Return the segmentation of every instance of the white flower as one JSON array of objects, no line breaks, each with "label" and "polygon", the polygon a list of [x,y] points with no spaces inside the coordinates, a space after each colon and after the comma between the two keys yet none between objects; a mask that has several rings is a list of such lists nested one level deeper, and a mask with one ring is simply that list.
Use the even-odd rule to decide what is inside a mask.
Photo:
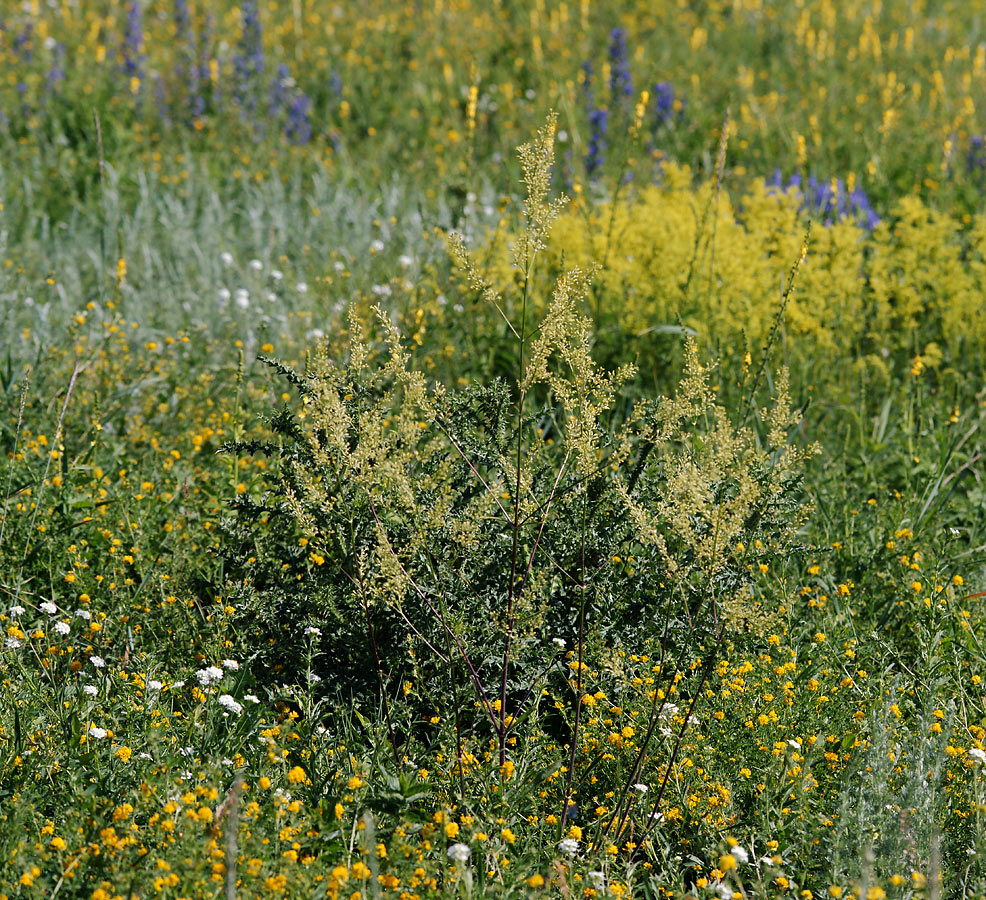
[{"label": "white flower", "polygon": [[344,271],[346,267],[344,262],[340,261],[336,261],[333,265],[334,271],[340,272]]},{"label": "white flower", "polygon": [[89,660],[95,668],[100,669],[105,667],[105,662],[102,657],[96,655],[90,656]]},{"label": "white flower", "polygon": [[90,685],[85,685],[83,689],[86,694],[92,697],[98,696],[98,687],[95,685],[88,684]]},{"label": "white flower", "polygon": [[456,863],[464,863],[468,860],[471,853],[471,849],[467,844],[461,843],[456,843],[448,848],[447,855],[449,859]]},{"label": "white flower", "polygon": [[235,303],[242,309],[247,309],[249,306],[249,293],[245,288],[236,289],[235,296]]},{"label": "white flower", "polygon": [[171,691],[177,691],[185,686],[185,681],[178,681],[173,683],[171,687]]},{"label": "white flower", "polygon": [[240,667],[239,663],[235,660],[229,659],[224,659],[222,662],[222,667],[231,671],[238,671]]},{"label": "white flower", "polygon": [[162,690],[164,686],[162,682],[158,680],[149,680],[146,686],[148,691],[158,691]]},{"label": "white flower", "polygon": [[746,863],[749,859],[749,854],[742,846],[738,845],[731,848],[730,852],[737,861],[739,863]]},{"label": "white flower", "polygon": [[231,266],[234,261],[234,256],[229,252],[228,251],[220,253],[220,258],[223,264],[227,266]]},{"label": "white flower", "polygon": [[568,132],[562,129],[563,130],[559,130],[556,136],[558,142],[563,143],[567,142],[568,138]]},{"label": "white flower", "polygon": [[321,677],[311,671],[308,675],[308,679],[311,684],[317,684],[322,681]]},{"label": "white flower", "polygon": [[231,293],[228,288],[224,287],[218,289],[217,294],[219,300],[224,303],[228,302],[231,298]]},{"label": "white flower", "polygon": [[405,254],[403,254],[398,257],[398,263],[401,267],[406,268],[410,267],[414,261],[412,256]]},{"label": "white flower", "polygon": [[566,645],[565,639],[560,637],[552,638],[552,642],[556,645],[561,649],[565,649]]},{"label": "white flower", "polygon": [[6,647],[9,649],[17,649],[22,646],[22,642],[16,638],[11,637],[6,639]]},{"label": "white flower", "polygon": [[272,291],[267,291],[265,294],[265,298],[268,302],[272,303],[277,300],[277,295]]},{"label": "white flower", "polygon": [[376,239],[371,242],[370,248],[372,252],[379,252],[383,250],[385,246],[384,242],[380,239]]},{"label": "white flower", "polygon": [[248,265],[250,269],[256,272],[262,271],[263,267],[262,262],[258,259],[253,259],[249,261]]},{"label": "white flower", "polygon": [[94,725],[91,725],[88,730],[88,734],[93,737],[99,739],[105,738],[107,735],[107,731]]},{"label": "white flower", "polygon": [[62,621],[58,621],[54,627],[56,632],[62,635],[67,635],[70,631],[70,627],[69,623]]},{"label": "white flower", "polygon": [[196,676],[201,685],[204,687],[208,686],[221,680],[223,676],[223,670],[215,666],[210,666],[205,669],[196,672]]},{"label": "white flower", "polygon": [[716,891],[723,900],[731,900],[733,894],[733,890],[728,884],[720,882],[716,886]]},{"label": "white flower", "polygon": [[307,283],[303,282],[298,282],[295,287],[296,291],[300,294],[304,294],[308,292],[308,287]]},{"label": "white flower", "polygon": [[968,755],[972,758],[976,760],[981,764],[986,764],[986,751],[979,748],[972,748],[968,751]]},{"label": "white flower", "polygon": [[560,851],[569,855],[573,855],[577,852],[579,841],[574,838],[566,838],[558,843],[558,848]]},{"label": "white flower", "polygon": [[234,713],[238,715],[242,712],[243,708],[241,704],[236,701],[230,694],[223,694],[218,699],[219,704]]},{"label": "white flower", "polygon": [[587,874],[592,887],[598,892],[604,892],[606,888],[606,880],[605,873],[601,871],[589,871]]},{"label": "white flower", "polygon": [[386,284],[376,284],[371,287],[371,291],[374,295],[382,297],[391,296],[392,290],[390,286]]},{"label": "white flower", "polygon": [[246,694],[248,695],[244,695],[244,699],[254,704],[259,704],[260,702],[259,698],[255,695],[251,694]]},{"label": "white flower", "polygon": [[645,793],[649,790],[649,786],[645,784],[641,783],[634,784],[634,789],[641,793]]},{"label": "white flower", "polygon": [[55,604],[49,601],[45,601],[40,604],[40,609],[50,615],[57,615],[57,608]]},{"label": "white flower", "polygon": [[15,605],[10,608],[9,612],[12,617],[16,617],[21,615],[25,612],[25,608],[19,605]]},{"label": "white flower", "polygon": [[91,614],[88,610],[82,609],[77,609],[74,614],[76,617],[81,618],[85,620],[91,620]]},{"label": "white flower", "polygon": [[322,635],[320,629],[314,626],[307,626],[304,631],[304,635],[313,635],[317,637]]},{"label": "white flower", "polygon": [[277,269],[272,269],[270,274],[272,279],[275,281],[279,281],[283,279],[283,272]]}]

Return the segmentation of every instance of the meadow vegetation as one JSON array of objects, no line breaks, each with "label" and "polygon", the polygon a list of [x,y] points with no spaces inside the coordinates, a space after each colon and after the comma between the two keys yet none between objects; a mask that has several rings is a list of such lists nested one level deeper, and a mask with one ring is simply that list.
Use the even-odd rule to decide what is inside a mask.
[{"label": "meadow vegetation", "polygon": [[0,3],[0,448],[0,898],[539,898],[927,900],[986,896],[986,481],[986,148],[986,31],[974,4],[852,0],[565,3],[472,2],[48,3]]}]

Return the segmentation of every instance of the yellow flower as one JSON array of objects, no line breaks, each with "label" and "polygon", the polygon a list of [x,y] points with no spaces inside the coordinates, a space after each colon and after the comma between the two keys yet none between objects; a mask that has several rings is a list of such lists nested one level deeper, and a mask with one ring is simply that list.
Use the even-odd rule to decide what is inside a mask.
[{"label": "yellow flower", "polygon": [[719,862],[719,869],[724,873],[734,869],[737,867],[737,859],[730,853],[721,856]]},{"label": "yellow flower", "polygon": [[536,873],[527,879],[527,884],[532,888],[539,888],[544,886],[545,880],[541,874]]},{"label": "yellow flower", "polygon": [[261,790],[266,790],[271,787],[271,783],[270,779],[266,776],[262,776],[258,781],[258,785]]},{"label": "yellow flower", "polygon": [[885,900],[886,896],[886,892],[880,886],[873,886],[868,889],[866,896],[867,900]]},{"label": "yellow flower", "polygon": [[456,822],[450,821],[445,824],[445,830],[446,836],[450,839],[457,837],[459,830],[459,826]]},{"label": "yellow flower", "polygon": [[303,784],[307,779],[307,775],[304,769],[300,766],[296,766],[288,772],[288,779],[291,784]]}]

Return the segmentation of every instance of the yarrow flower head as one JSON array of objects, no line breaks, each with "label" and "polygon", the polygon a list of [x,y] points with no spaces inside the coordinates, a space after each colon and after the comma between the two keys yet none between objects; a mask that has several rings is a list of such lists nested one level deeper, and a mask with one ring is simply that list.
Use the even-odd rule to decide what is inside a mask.
[{"label": "yarrow flower head", "polygon": [[202,686],[209,686],[220,681],[224,674],[221,668],[214,666],[210,666],[196,672],[196,676]]},{"label": "yarrow flower head", "polygon": [[986,764],[986,751],[979,748],[971,748],[968,752],[969,756],[981,764]]},{"label": "yarrow flower head", "polygon": [[88,730],[89,735],[97,739],[102,739],[106,737],[108,732],[104,729],[91,724]]},{"label": "yarrow flower head", "polygon": [[239,716],[243,709],[242,705],[238,702],[229,694],[223,694],[218,699],[219,704],[235,714]]},{"label": "yarrow flower head", "polygon": [[558,849],[563,853],[574,856],[578,849],[579,841],[574,838],[566,838],[558,843]]},{"label": "yarrow flower head", "polygon": [[449,859],[458,864],[465,863],[469,858],[471,854],[471,849],[467,844],[461,843],[455,843],[448,848],[447,855]]},{"label": "yarrow flower head", "polygon": [[40,604],[40,609],[50,615],[57,615],[57,608],[55,604],[49,601],[45,601]]}]

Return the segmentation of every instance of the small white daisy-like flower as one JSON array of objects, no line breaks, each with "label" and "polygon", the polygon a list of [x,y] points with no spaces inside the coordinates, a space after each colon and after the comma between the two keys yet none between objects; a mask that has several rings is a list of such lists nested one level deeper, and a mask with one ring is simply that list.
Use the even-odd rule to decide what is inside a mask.
[{"label": "small white daisy-like flower", "polygon": [[5,644],[8,649],[18,649],[22,646],[22,642],[16,638],[11,637],[7,638]]},{"label": "small white daisy-like flower", "polygon": [[247,309],[249,306],[249,293],[245,288],[236,289],[235,296],[235,303],[242,309]]},{"label": "small white daisy-like flower", "polygon": [[977,761],[981,764],[986,764],[986,751],[979,748],[971,748],[968,752],[969,756]]},{"label": "small white daisy-like flower", "polygon": [[235,714],[239,715],[243,709],[242,705],[238,702],[229,694],[223,694],[218,699],[219,704]]},{"label": "small white daisy-like flower", "polygon": [[50,615],[57,615],[57,608],[55,604],[49,601],[45,601],[40,604],[40,609]]},{"label": "small white daisy-like flower", "polygon": [[405,268],[409,268],[414,262],[413,257],[407,254],[403,254],[398,257],[398,263],[401,267]]},{"label": "small white daisy-like flower", "polygon": [[54,628],[56,632],[62,635],[66,635],[70,633],[71,628],[68,622],[63,621],[55,622]]},{"label": "small white daisy-like flower", "polygon": [[574,856],[578,849],[579,841],[574,838],[566,838],[558,843],[558,849],[563,853]]},{"label": "small white daisy-like flower", "polygon": [[384,242],[380,239],[376,239],[371,242],[370,248],[372,252],[379,252],[383,250],[385,246]]},{"label": "small white daisy-like flower", "polygon": [[81,618],[85,620],[91,620],[91,614],[88,610],[82,609],[77,609],[74,614],[76,617]]},{"label": "small white daisy-like flower", "polygon": [[255,695],[251,694],[246,694],[243,699],[254,704],[259,704],[260,702],[259,698]]},{"label": "small white daisy-like flower", "polygon": [[217,296],[220,301],[224,303],[228,302],[231,298],[231,293],[229,289],[225,287],[223,287],[217,290]]},{"label": "small white daisy-like flower", "polygon": [[308,674],[308,679],[311,684],[317,684],[322,681],[321,677],[316,674],[312,672]]},{"label": "small white daisy-like flower", "polygon": [[312,635],[317,637],[322,635],[320,629],[314,626],[309,626],[304,629],[304,635]]},{"label": "small white daisy-like flower", "polygon": [[235,660],[231,659],[223,659],[222,662],[222,668],[232,671],[238,671],[240,667],[239,663]]},{"label": "small white daisy-like flower", "polygon": [[467,844],[461,843],[455,843],[448,848],[447,853],[448,858],[455,863],[465,863],[469,858],[471,854],[471,849]]},{"label": "small white daisy-like flower", "polygon": [[307,293],[308,289],[307,283],[302,281],[296,284],[295,289],[299,294],[303,294]]},{"label": "small white daisy-like flower", "polygon": [[283,278],[283,272],[277,269],[272,269],[270,274],[271,278],[275,281],[281,281]]},{"label": "small white daisy-like flower", "polygon": [[88,696],[94,697],[98,695],[98,686],[89,684],[84,686],[83,690]]},{"label": "small white daisy-like flower", "polygon": [[158,680],[149,680],[146,686],[148,691],[158,691],[162,690],[164,686],[162,682]]},{"label": "small white daisy-like flower", "polygon": [[649,789],[649,785],[641,783],[634,784],[634,789],[642,794],[647,792]]},{"label": "small white daisy-like flower", "polygon": [[591,871],[587,873],[592,888],[598,892],[604,892],[606,887],[606,880],[605,873],[601,871]]},{"label": "small white daisy-like flower", "polygon": [[94,667],[98,669],[101,669],[105,667],[105,662],[103,658],[97,655],[92,655],[94,656],[90,656],[89,660]]},{"label": "small white daisy-like flower", "polygon": [[262,271],[263,267],[263,263],[258,259],[253,259],[249,261],[248,265],[250,269],[256,272]]},{"label": "small white daisy-like flower", "polygon": [[19,605],[15,605],[10,607],[9,613],[11,617],[17,617],[25,613],[25,608]]},{"label": "small white daisy-like flower", "polygon": [[749,859],[749,854],[742,846],[738,845],[731,848],[730,852],[739,863],[746,863]]},{"label": "small white daisy-like flower", "polygon": [[177,691],[185,686],[185,681],[178,681],[173,683],[171,687],[171,691]]},{"label": "small white daisy-like flower", "polygon": [[345,263],[341,261],[336,261],[333,265],[334,270],[338,272],[345,271],[346,267]]},{"label": "small white daisy-like flower", "polygon": [[234,259],[233,254],[227,251],[220,254],[220,259],[224,265],[229,266],[233,265]]},{"label": "small white daisy-like flower", "polygon": [[101,728],[94,725],[90,725],[88,732],[89,735],[97,739],[104,739],[107,735],[107,731]]}]

